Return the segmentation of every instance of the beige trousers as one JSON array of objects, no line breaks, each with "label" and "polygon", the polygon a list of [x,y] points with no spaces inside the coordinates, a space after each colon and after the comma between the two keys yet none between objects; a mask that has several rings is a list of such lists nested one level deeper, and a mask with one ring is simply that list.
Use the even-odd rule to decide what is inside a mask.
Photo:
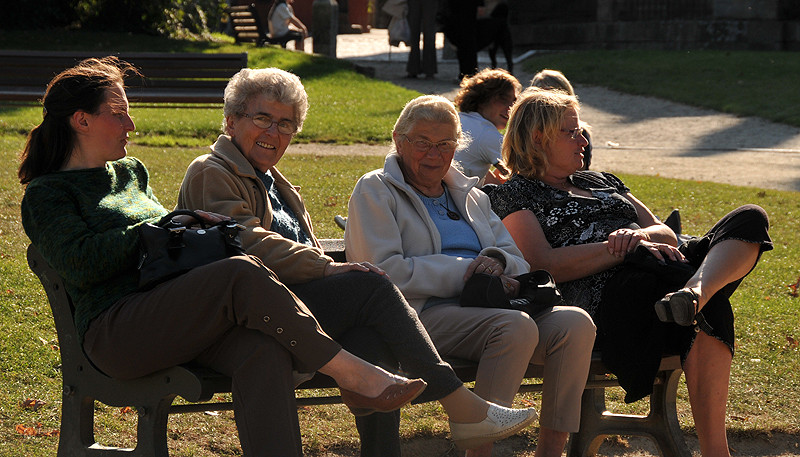
[{"label": "beige trousers", "polygon": [[434,306],[421,312],[420,318],[441,356],[474,361],[478,363],[475,392],[484,399],[503,405],[510,405],[517,392],[529,363],[544,365],[544,371],[540,426],[563,432],[578,432],[580,422],[580,400],[587,379],[596,329],[591,317],[580,308],[569,306],[556,306],[531,318],[523,312],[511,310],[483,308],[463,308],[455,303]]}]

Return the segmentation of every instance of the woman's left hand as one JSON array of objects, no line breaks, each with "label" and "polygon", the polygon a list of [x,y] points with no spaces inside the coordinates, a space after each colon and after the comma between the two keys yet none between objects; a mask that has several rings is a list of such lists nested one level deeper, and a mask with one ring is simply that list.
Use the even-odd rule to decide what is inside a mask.
[{"label": "woman's left hand", "polygon": [[388,277],[385,271],[369,262],[330,262],[325,266],[324,273],[324,277],[333,276],[351,271],[372,272]]},{"label": "woman's left hand", "polygon": [[[202,218],[204,223],[215,224],[219,222],[230,220],[231,218],[227,216],[212,212],[200,210],[196,210],[195,213]],[[201,222],[192,216],[181,214],[183,215],[178,215],[172,218],[172,220],[183,225],[193,225]]]},{"label": "woman's left hand", "polygon": [[611,232],[608,237],[608,249],[610,253],[616,257],[623,258],[628,252],[632,252],[641,241],[649,241],[649,236],[640,230],[624,228]]},{"label": "woman's left hand", "polygon": [[213,224],[224,221],[232,219],[228,216],[208,211],[198,210],[194,211],[199,215],[204,218],[205,221]]},{"label": "woman's left hand", "polygon": [[467,268],[464,278],[465,281],[475,273],[481,273],[496,276],[502,275],[504,271],[504,267],[499,260],[483,255],[479,255],[471,262]]},{"label": "woman's left hand", "polygon": [[677,248],[668,244],[645,241],[641,241],[639,244],[647,249],[658,259],[663,261],[667,259],[680,262],[686,262],[688,261],[680,250]]}]

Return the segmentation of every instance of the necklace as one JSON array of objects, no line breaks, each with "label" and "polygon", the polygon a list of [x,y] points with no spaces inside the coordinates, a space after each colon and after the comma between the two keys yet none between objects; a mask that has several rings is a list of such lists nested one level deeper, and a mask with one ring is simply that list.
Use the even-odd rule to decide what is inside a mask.
[{"label": "necklace", "polygon": [[542,181],[546,184],[553,188],[567,192],[571,191],[570,190],[571,182],[568,177],[563,183],[559,182],[547,183],[549,182]]},{"label": "necklace", "polygon": [[443,182],[442,181],[442,185],[444,192],[444,203],[446,211],[447,216],[452,220],[456,221],[461,219],[461,218],[458,213],[449,209],[448,201],[448,199],[449,201],[447,188]]},{"label": "necklace", "polygon": [[[461,219],[460,215],[456,212],[449,209],[448,199],[448,194],[447,187],[442,180],[441,185],[443,190],[444,204],[447,215],[449,219],[456,221]],[[430,197],[423,192],[422,192],[414,185],[409,183],[414,190],[421,196],[431,199],[435,199],[438,203],[438,198],[442,197]]]}]

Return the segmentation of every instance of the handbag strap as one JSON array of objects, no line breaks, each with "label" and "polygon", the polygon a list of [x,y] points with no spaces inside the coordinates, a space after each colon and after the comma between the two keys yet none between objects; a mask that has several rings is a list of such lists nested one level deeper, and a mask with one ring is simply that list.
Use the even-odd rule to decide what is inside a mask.
[{"label": "handbag strap", "polygon": [[157,224],[159,227],[163,227],[172,222],[172,218],[179,215],[183,215],[190,216],[196,219],[202,228],[207,228],[204,220],[199,214],[194,211],[186,209],[179,209],[171,212],[161,218]]}]

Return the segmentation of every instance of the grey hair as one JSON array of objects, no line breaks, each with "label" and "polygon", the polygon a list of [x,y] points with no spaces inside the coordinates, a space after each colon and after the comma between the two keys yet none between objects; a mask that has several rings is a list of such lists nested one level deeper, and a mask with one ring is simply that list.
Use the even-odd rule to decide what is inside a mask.
[{"label": "grey hair", "polygon": [[[301,131],[308,109],[308,99],[303,84],[297,76],[286,71],[276,68],[253,69],[245,68],[236,73],[229,81],[224,92],[224,105],[223,110],[225,119],[245,113],[249,101],[254,98],[263,95],[269,99],[290,106],[294,108],[294,120],[298,126],[297,132]],[[227,122],[223,119],[222,128],[224,133],[228,134]]]},{"label": "grey hair", "polygon": [[394,132],[398,134],[404,135],[411,131],[418,122],[427,122],[448,123],[453,124],[456,128],[456,138],[461,146],[467,139],[463,137],[461,123],[457,110],[451,101],[441,96],[435,95],[423,95],[410,101],[405,105],[394,126]]}]

